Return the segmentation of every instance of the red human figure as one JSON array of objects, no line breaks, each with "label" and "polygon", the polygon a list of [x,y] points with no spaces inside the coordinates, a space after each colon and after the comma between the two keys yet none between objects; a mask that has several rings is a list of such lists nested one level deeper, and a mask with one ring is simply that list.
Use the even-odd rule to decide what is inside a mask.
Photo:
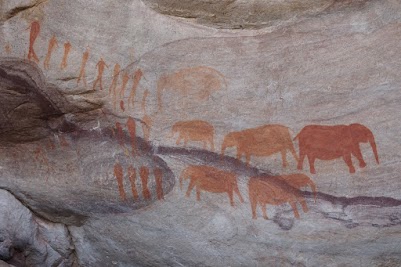
[{"label": "red human figure", "polygon": [[56,35],[53,35],[49,42],[48,46],[48,50],[44,63],[44,69],[47,70],[50,68],[50,61],[52,53],[55,47],[58,48],[58,42],[55,36]]},{"label": "red human figure", "polygon": [[150,133],[152,125],[152,119],[149,115],[145,114],[145,115],[142,120],[143,120],[144,124],[142,124],[142,128],[144,136],[145,141],[148,142],[149,142],[150,138]]},{"label": "red human figure", "polygon": [[117,84],[120,70],[120,66],[117,62],[117,64],[115,64],[113,72],[113,77],[112,82],[109,89],[109,95],[113,94],[114,99],[116,96],[116,92]]},{"label": "red human figure", "polygon": [[64,45],[64,53],[62,61],[60,67],[62,70],[66,68],[68,64],[68,56],[71,48],[71,44],[68,42],[67,41]]},{"label": "red human figure", "polygon": [[142,69],[138,69],[134,74],[133,79],[133,84],[128,100],[128,106],[129,108],[131,104],[132,106],[133,109],[134,107],[135,96],[136,94],[137,88],[141,79],[141,78],[143,75],[143,74],[141,70]]},{"label": "red human figure", "polygon": [[126,196],[123,185],[123,169],[121,165],[122,164],[116,163],[114,167],[114,174],[116,178],[118,183],[118,187],[120,196],[124,202],[126,200]]},{"label": "red human figure", "polygon": [[83,80],[85,88],[87,86],[86,79],[85,69],[87,61],[89,57],[89,49],[87,49],[83,54],[79,77],[78,77],[77,81],[77,85],[79,84],[81,79]]},{"label": "red human figure", "polygon": [[162,182],[163,174],[162,170],[157,168],[157,169],[154,170],[154,174],[156,183],[156,188],[157,196],[158,200],[160,200],[164,199],[163,186]]},{"label": "red human figure", "polygon": [[102,81],[103,74],[105,66],[107,69],[108,67],[102,57],[97,64],[96,66],[98,69],[98,73],[96,81],[94,82],[93,89],[94,91],[96,88],[96,86],[99,82],[100,90],[103,90]]},{"label": "red human figure", "polygon": [[39,59],[36,54],[34,50],[34,44],[40,32],[40,25],[38,21],[34,21],[31,23],[30,30],[30,37],[29,42],[30,40],[28,55],[28,59],[31,60],[36,61],[34,62],[39,63]]},{"label": "red human figure", "polygon": [[146,112],[146,106],[147,98],[149,94],[149,92],[147,88],[144,92],[144,94],[142,98],[142,102],[141,104],[142,110],[145,114]]},{"label": "red human figure", "polygon": [[123,98],[124,97],[127,84],[130,78],[130,77],[126,71],[123,75],[122,82],[123,80],[121,88],[119,95],[120,98]]},{"label": "red human figure", "polygon": [[135,157],[136,151],[136,127],[135,120],[131,117],[129,117],[127,121],[127,126],[128,130],[131,140],[132,153]]},{"label": "red human figure", "polygon": [[124,146],[124,134],[123,129],[121,125],[121,123],[117,122],[116,123],[117,137],[118,143],[119,141],[120,146]]},{"label": "red human figure", "polygon": [[136,186],[136,170],[133,166],[129,166],[128,168],[128,172],[129,178],[131,185],[131,189],[133,196],[134,200],[138,200],[139,198],[139,197]]},{"label": "red human figure", "polygon": [[120,109],[124,112],[125,111],[124,102],[122,99],[120,102]]},{"label": "red human figure", "polygon": [[142,183],[142,193],[145,200],[147,200],[151,199],[151,195],[149,190],[148,188],[148,184],[149,170],[147,167],[143,166],[140,169],[140,175]]}]

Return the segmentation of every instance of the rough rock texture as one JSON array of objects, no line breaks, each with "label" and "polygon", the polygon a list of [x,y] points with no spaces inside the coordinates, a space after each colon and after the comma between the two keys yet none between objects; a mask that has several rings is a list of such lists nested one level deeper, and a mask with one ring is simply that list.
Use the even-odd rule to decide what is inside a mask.
[{"label": "rough rock texture", "polygon": [[18,1],[0,1],[0,189],[0,221],[0,260],[18,266],[214,266],[401,266],[400,230],[401,226],[400,138],[401,78],[401,4],[398,0],[312,1],[203,1],[119,0],[115,1],[59,0],[22,0]]}]

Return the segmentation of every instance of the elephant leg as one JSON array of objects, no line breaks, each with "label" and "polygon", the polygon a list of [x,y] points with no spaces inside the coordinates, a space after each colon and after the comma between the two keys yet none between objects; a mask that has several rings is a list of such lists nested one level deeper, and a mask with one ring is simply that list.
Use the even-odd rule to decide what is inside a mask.
[{"label": "elephant leg", "polygon": [[193,189],[195,185],[195,180],[193,179],[191,179],[186,193],[186,196],[189,197],[191,192]]},{"label": "elephant leg", "polygon": [[288,164],[287,165],[286,154],[286,150],[281,150],[280,153],[281,153],[282,161],[283,168],[286,168]]},{"label": "elephant leg", "polygon": [[358,159],[359,163],[359,166],[362,168],[366,167],[366,164],[363,158],[359,145],[354,149],[355,150],[351,153]]},{"label": "elephant leg", "polygon": [[233,190],[229,190],[227,191],[230,201],[230,205],[233,206],[234,206],[233,194]]},{"label": "elephant leg", "polygon": [[305,213],[309,211],[309,210],[306,203],[305,199],[302,199],[300,202],[303,210]]},{"label": "elephant leg", "polygon": [[352,162],[351,155],[350,153],[347,153],[343,155],[343,158],[345,162],[348,166],[349,168],[349,172],[351,173],[355,173],[355,169]]},{"label": "elephant leg", "polygon": [[316,174],[315,165],[314,167],[315,161],[315,157],[314,157],[310,155],[306,156],[308,157],[308,159],[310,167],[310,171],[312,174]]},{"label": "elephant leg", "polygon": [[196,191],[197,201],[200,201],[200,189],[198,185],[196,188]]},{"label": "elephant leg", "polygon": [[245,156],[246,158],[246,166],[249,167],[250,166],[250,162],[251,156],[248,152]]},{"label": "elephant leg", "polygon": [[253,219],[257,219],[256,210],[257,206],[257,202],[255,193],[253,192],[249,192],[249,199],[251,204],[252,216]]},{"label": "elephant leg", "polygon": [[294,216],[298,219],[300,218],[296,204],[296,202],[294,201],[292,202],[290,202],[290,204],[293,210],[294,214]]},{"label": "elephant leg", "polygon": [[207,141],[203,141],[203,149],[206,149],[207,147]]},{"label": "elephant leg", "polygon": [[182,139],[182,136],[180,135],[177,140],[176,143],[176,145],[179,145]]},{"label": "elephant leg", "polygon": [[300,152],[300,157],[298,161],[297,169],[300,170],[304,169],[303,168],[303,163],[305,158],[305,154],[302,152]]},{"label": "elephant leg", "polygon": [[266,205],[267,207],[266,203],[264,203],[260,206],[262,206],[262,210],[263,218],[267,220],[268,220],[267,211]]},{"label": "elephant leg", "polygon": [[244,200],[241,194],[240,193],[239,188],[238,190],[238,186],[236,186],[235,185],[234,190],[240,199],[240,200],[243,204]]},{"label": "elephant leg", "polygon": [[210,141],[211,151],[214,152],[214,144],[213,137],[211,137],[209,143]]}]

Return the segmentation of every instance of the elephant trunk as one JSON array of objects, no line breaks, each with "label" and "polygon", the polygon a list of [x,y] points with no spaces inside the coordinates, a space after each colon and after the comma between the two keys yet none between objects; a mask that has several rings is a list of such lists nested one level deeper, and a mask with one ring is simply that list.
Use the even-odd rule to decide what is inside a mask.
[{"label": "elephant trunk", "polygon": [[369,142],[372,148],[377,164],[379,164],[379,159],[376,145],[375,140],[373,134],[372,134],[369,139]]}]

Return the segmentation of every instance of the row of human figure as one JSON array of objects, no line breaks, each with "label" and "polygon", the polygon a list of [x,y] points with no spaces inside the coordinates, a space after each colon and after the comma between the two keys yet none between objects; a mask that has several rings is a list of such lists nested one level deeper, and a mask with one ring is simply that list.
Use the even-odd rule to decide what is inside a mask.
[{"label": "row of human figure", "polygon": [[[141,180],[142,188],[142,194],[143,200],[151,200],[151,194],[148,185],[150,173],[149,168],[145,166],[139,167],[139,175]],[[117,162],[114,166],[114,175],[117,180],[119,193],[121,200],[126,201],[127,199],[126,193],[124,187],[124,170],[121,164]],[[139,201],[139,196],[136,184],[137,174],[136,168],[131,165],[127,169],[127,174],[129,181],[131,185],[131,190],[133,197],[134,201]],[[155,168],[153,171],[153,175],[155,180],[157,199],[160,200],[164,199],[163,186],[163,173],[161,169]]]},{"label": "row of human figure", "polygon": [[[142,70],[138,69],[131,75],[126,71],[122,72],[121,67],[118,63],[116,63],[113,70],[112,79],[109,89],[109,96],[112,96],[114,109],[117,109],[118,102],[122,111],[125,111],[124,98],[127,86],[130,79],[132,78],[133,82],[128,99],[128,107],[133,107],[138,86],[143,75]],[[28,59],[37,63],[39,63],[39,59],[35,51],[34,47],[36,40],[40,33],[40,25],[38,21],[32,21],[30,28],[30,36],[28,54]],[[97,75],[93,85],[93,90],[99,89],[103,91],[103,76],[105,69],[109,67],[101,56],[96,66],[97,70]],[[85,87],[87,87],[86,74],[86,67],[90,52],[88,47],[82,56],[82,60],[77,81],[77,86],[82,82]],[[58,46],[58,40],[54,34],[49,41],[47,53],[43,63],[45,71],[50,68],[50,62],[53,52]],[[68,59],[72,46],[68,41],[64,43],[64,53],[60,67],[63,71],[68,65]],[[145,109],[144,104],[149,93],[146,89],[142,101],[142,109]],[[5,51],[11,51],[9,44]],[[121,74],[121,86],[119,86],[119,80]]]},{"label": "row of human figure", "polygon": [[[285,203],[289,203],[293,210],[295,218],[299,218],[297,203],[300,203],[304,212],[309,211],[301,189],[309,186],[314,195],[315,201],[317,192],[315,183],[307,176],[303,174],[298,173],[294,174],[273,176],[254,176],[249,178],[248,186],[249,200],[251,207],[253,220],[257,218],[257,206],[261,205],[263,216],[267,220],[266,204],[276,205],[280,205]],[[201,191],[206,191],[212,193],[228,193],[231,206],[234,206],[234,192],[242,203],[244,200],[239,190],[237,183],[237,176],[235,173],[223,170],[207,165],[190,165],[182,171],[179,181],[181,190],[183,185],[183,181],[187,179],[190,181],[185,195],[189,198],[191,192],[195,187],[196,195],[196,199],[200,202]]]},{"label": "row of human figure", "polygon": [[[316,159],[325,160],[331,160],[342,157],[349,168],[350,173],[354,173],[355,169],[352,162],[351,155],[354,155],[358,159],[360,167],[366,166],[360,147],[360,143],[370,143],[377,163],[379,164],[379,159],[374,136],[372,132],[365,126],[356,123],[348,125],[336,125],[332,126],[322,125],[310,125],[306,126],[292,139],[289,128],[285,126],[276,124],[267,125],[228,133],[224,138],[220,152],[224,155],[226,149],[230,147],[236,147],[237,159],[241,159],[244,155],[248,166],[250,162],[251,156],[268,156],[281,152],[282,162],[284,168],[288,165],[286,156],[289,150],[297,162],[298,169],[302,170],[305,157],[308,158],[311,173],[316,173],[314,164]],[[201,141],[205,149],[209,144],[211,150],[214,151],[214,128],[210,123],[200,120],[193,120],[191,121],[182,121],[175,123],[172,127],[172,137],[178,132],[178,137],[175,144],[179,145],[183,141],[185,147],[189,141]],[[293,140],[298,140],[299,146],[299,158],[294,147]]]}]

